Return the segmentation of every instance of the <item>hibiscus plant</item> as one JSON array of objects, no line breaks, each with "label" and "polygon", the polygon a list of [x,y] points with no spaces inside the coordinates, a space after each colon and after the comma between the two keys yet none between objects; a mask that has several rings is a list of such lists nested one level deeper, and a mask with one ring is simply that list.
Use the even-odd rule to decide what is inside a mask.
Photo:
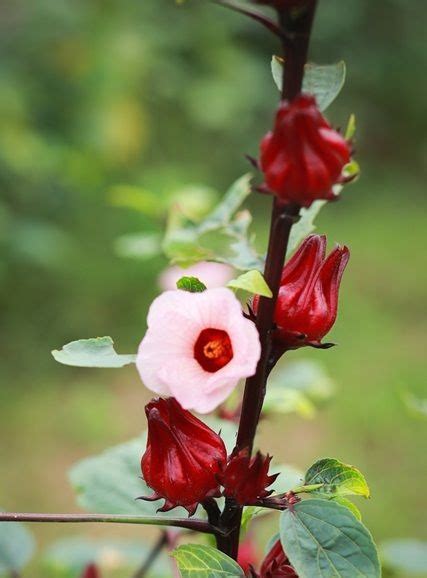
[{"label": "hibiscus plant", "polygon": [[[0,514],[1,522],[106,523],[160,526],[160,535],[135,577],[180,575],[184,578],[252,577],[349,578],[378,578],[381,572],[377,549],[349,495],[369,497],[369,488],[361,471],[334,458],[321,458],[301,473],[273,463],[267,448],[257,448],[256,435],[260,418],[279,408],[286,398],[274,391],[273,381],[283,379],[282,391],[286,391],[286,368],[277,379],[277,363],[296,349],[308,347],[324,350],[334,345],[323,340],[336,321],[340,283],[350,255],[347,246],[337,246],[327,255],[327,237],[313,234],[313,222],[319,210],[338,198],[343,187],[357,176],[358,168],[353,156],[354,117],[343,134],[333,128],[322,114],[342,88],[345,72],[343,64],[320,66],[306,62],[317,0],[249,0],[242,4],[232,0],[213,0],[254,20],[278,39],[278,53],[272,60],[273,77],[281,93],[271,129],[261,141],[259,158],[249,158],[254,174],[242,176],[214,209],[200,220],[190,219],[180,207],[171,207],[162,249],[174,264],[190,267],[186,273],[176,273],[176,288],[168,288],[154,300],[149,310],[146,330],[136,355],[116,354],[111,337],[77,340],[52,353],[63,364],[84,367],[120,367],[134,363],[145,387],[156,395],[146,406],[147,433],[134,440],[76,464],[70,474],[81,505],[89,514]],[[269,242],[265,255],[259,255],[248,232],[252,215],[241,206],[250,194],[260,196],[267,207],[272,206]],[[99,546],[89,541],[69,549],[81,561],[80,576],[100,578]],[[256,524],[268,514],[277,526],[261,560],[253,553],[260,550]],[[10,526],[10,542],[24,546],[29,537],[21,525]],[[115,548],[129,558],[142,555],[139,543],[123,553],[124,545]],[[159,569],[163,552],[170,550],[170,567]],[[22,561],[13,559],[9,570],[18,577]],[[239,397],[241,380],[245,380],[243,394]],[[60,544],[50,556],[59,556]]]}]

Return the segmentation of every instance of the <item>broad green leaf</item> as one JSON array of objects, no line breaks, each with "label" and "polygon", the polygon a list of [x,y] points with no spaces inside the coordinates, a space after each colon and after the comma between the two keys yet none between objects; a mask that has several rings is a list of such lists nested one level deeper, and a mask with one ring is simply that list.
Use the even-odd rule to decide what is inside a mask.
[{"label": "broad green leaf", "polygon": [[252,216],[248,210],[244,210],[237,213],[235,217],[223,231],[223,233],[228,240],[228,247],[221,253],[220,251],[214,260],[231,265],[239,270],[249,270],[256,269],[260,271],[264,271],[265,259],[257,253],[254,247],[254,237],[248,232],[252,221]]},{"label": "broad green leaf", "polygon": [[326,110],[337,97],[341,91],[344,85],[346,76],[346,66],[344,60],[331,65],[319,65],[312,63],[306,64],[303,85],[303,91],[315,95],[318,107],[322,111]]},{"label": "broad green leaf", "polygon": [[232,559],[220,551],[213,547],[193,544],[187,544],[179,547],[171,553],[176,561],[182,578],[244,578],[244,573],[241,567]]},{"label": "broad green leaf", "polygon": [[362,518],[360,511],[355,504],[348,499],[344,497],[333,497],[332,500],[348,508],[354,515],[360,522]]},{"label": "broad green leaf", "polygon": [[0,525],[0,575],[13,575],[14,572],[19,572],[30,561],[35,549],[35,541],[31,532],[21,523],[16,523],[2,522]]},{"label": "broad green leaf", "polygon": [[[122,568],[136,568],[140,566],[144,559],[148,557],[151,550],[150,544],[145,543],[140,540],[116,540],[98,539],[86,536],[76,536],[59,540],[50,545],[44,555],[43,560],[44,566],[58,575],[80,576],[84,568],[91,563],[95,563],[103,569],[112,571]],[[151,569],[150,574],[153,578],[162,578],[170,574],[170,565],[166,555],[160,555],[156,560]]]},{"label": "broad green leaf", "polygon": [[244,175],[234,182],[226,193],[224,197],[214,210],[210,213],[200,225],[199,228],[204,231],[226,225],[231,221],[232,217],[241,206],[251,192],[251,185],[252,175],[248,173]]},{"label": "broad green leaf", "polygon": [[271,298],[272,297],[272,293],[263,276],[258,270],[251,270],[230,281],[227,286],[233,289],[245,291],[254,295],[259,295]]},{"label": "broad green leaf", "polygon": [[305,476],[304,482],[304,486],[309,486],[321,484],[321,487],[312,491],[313,493],[328,497],[337,496],[358,495],[369,498],[370,494],[369,488],[365,479],[361,472],[353,466],[345,464],[336,459],[330,458],[326,458],[318,461],[310,467]]},{"label": "broad green leaf", "polygon": [[330,399],[335,390],[335,385],[320,364],[314,361],[302,360],[290,363],[279,363],[274,369],[269,379],[263,411],[267,413],[278,413],[282,414],[295,413],[307,418],[311,418],[315,415],[317,406]]},{"label": "broad green leaf", "polygon": [[300,578],[380,578],[381,574],[377,551],[369,531],[356,518],[349,509],[333,501],[313,499],[303,501],[295,505],[293,509],[284,511],[281,516],[280,534],[282,545],[288,556],[292,565]]},{"label": "broad green leaf", "polygon": [[288,247],[288,255],[298,248],[301,242],[311,233],[316,229],[314,222],[323,206],[328,202],[323,200],[319,200],[312,203],[312,205],[308,208],[302,208],[300,212],[300,220],[292,227]]},{"label": "broad green leaf", "polygon": [[63,364],[72,366],[83,367],[112,368],[119,368],[135,362],[136,355],[124,354],[117,354],[114,349],[113,340],[109,337],[100,337],[96,338],[84,339],[72,342],[66,345],[60,350],[53,350],[52,354],[55,360]]},{"label": "broad green leaf", "polygon": [[157,233],[137,233],[120,236],[115,242],[115,251],[120,257],[133,258],[147,260],[152,258],[161,254],[161,236]]},{"label": "broad green leaf", "polygon": [[184,266],[190,265],[202,260],[207,260],[230,264],[238,269],[245,270],[256,269],[263,270],[264,260],[258,255],[253,246],[253,240],[249,235],[249,228],[252,219],[250,213],[245,210],[236,213],[251,191],[250,181],[252,175],[245,175],[237,181],[232,186],[218,206],[200,222],[196,223],[187,218],[178,205],[174,205],[170,211],[167,229],[163,244],[163,249],[168,258],[174,262]]},{"label": "broad green leaf", "polygon": [[[331,65],[319,65],[312,63],[306,64],[302,90],[303,92],[314,95],[316,98],[318,108],[322,111],[326,110],[339,94],[344,86],[346,75],[346,66],[344,60]],[[271,63],[273,78],[279,90],[282,90],[283,72],[283,59],[274,55]]]},{"label": "broad green leaf", "polygon": [[391,570],[397,571],[407,578],[410,576],[423,576],[427,575],[427,542],[415,539],[393,539],[382,543],[380,547],[380,554],[384,565]]}]

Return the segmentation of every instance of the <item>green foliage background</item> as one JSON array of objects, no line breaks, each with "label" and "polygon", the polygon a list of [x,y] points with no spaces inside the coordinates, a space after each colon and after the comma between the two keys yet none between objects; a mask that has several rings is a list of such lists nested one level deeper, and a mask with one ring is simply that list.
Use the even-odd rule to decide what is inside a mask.
[{"label": "green foliage background", "polygon": [[[70,510],[74,501],[64,473],[80,457],[138,434],[144,424],[143,405],[147,397],[133,368],[107,371],[69,369],[55,364],[49,350],[77,338],[112,334],[120,352],[134,352],[143,334],[147,306],[158,290],[156,280],[167,261],[156,259],[145,261],[120,259],[113,249],[118,235],[157,229],[151,218],[113,205],[111,190],[118,185],[137,185],[165,199],[186,185],[204,183],[221,192],[248,168],[243,153],[257,154],[257,142],[269,126],[278,95],[270,75],[269,60],[277,45],[252,22],[199,0],[179,8],[170,0],[7,0],[0,5],[0,304],[1,314],[0,351],[0,504],[11,510]],[[425,158],[427,153],[425,99],[422,83],[427,61],[424,47],[426,6],[415,0],[347,0],[321,0],[311,53],[320,64],[345,59],[348,66],[348,84],[328,113],[336,125],[344,126],[351,111],[358,115],[357,157],[364,171],[358,184],[344,191],[344,200],[325,209],[317,224],[330,240],[344,242],[352,249],[352,259],[343,286],[340,316],[332,337],[340,346],[329,352],[305,351],[294,355],[321,359],[341,386],[335,399],[312,423],[293,418],[262,426],[259,444],[282,460],[304,467],[322,455],[334,455],[361,468],[370,482],[373,500],[361,505],[364,519],[378,540],[389,537],[422,536],[424,526],[421,514],[424,486],[420,473],[425,454],[420,443],[427,424],[409,414],[401,400],[401,390],[409,390],[425,398],[425,292],[427,285],[425,262]],[[265,240],[269,207],[265,197],[251,200],[260,248]],[[57,535],[58,529],[45,527],[37,530],[42,544]]]}]

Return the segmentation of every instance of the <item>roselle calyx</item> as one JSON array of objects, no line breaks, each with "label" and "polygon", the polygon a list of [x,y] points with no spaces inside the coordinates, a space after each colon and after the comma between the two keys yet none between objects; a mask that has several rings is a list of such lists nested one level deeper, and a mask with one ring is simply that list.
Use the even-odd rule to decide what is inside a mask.
[{"label": "roselle calyx", "polygon": [[290,578],[299,578],[289,561],[282,547],[280,540],[277,540],[263,561],[260,571],[260,578],[281,578],[285,577]]},{"label": "roselle calyx", "polygon": [[226,468],[220,477],[221,483],[224,487],[223,494],[227,497],[234,498],[238,504],[243,505],[253,504],[271,495],[273,490],[266,490],[277,478],[279,474],[269,475],[269,468],[271,460],[270,456],[265,456],[259,452],[254,457],[250,457],[248,450],[244,449],[236,454],[231,456]]},{"label": "roselle calyx", "polygon": [[[305,346],[321,347],[325,348],[333,344],[322,344],[322,340],[336,322],[340,282],[350,255],[347,247],[336,246],[332,252],[326,257],[326,247],[327,241],[325,236],[311,235],[305,239],[297,251],[284,267],[275,311],[274,320],[276,328],[273,335],[276,346],[283,350],[294,349]],[[255,297],[253,305],[256,312],[259,299]]]},{"label": "roselle calyx", "polygon": [[275,195],[285,203],[294,203],[307,208],[317,199],[334,200],[336,196],[333,191],[334,185],[344,182],[343,169],[350,162],[351,149],[350,144],[336,131],[331,127],[319,110],[313,96],[301,94],[291,102],[282,101],[277,112],[274,127],[262,140],[260,146],[260,166],[265,180],[260,189]]},{"label": "roselle calyx", "polygon": [[160,511],[167,511],[178,506],[184,507],[190,515],[194,514],[198,504],[210,497],[219,495],[218,473],[225,467],[227,456],[226,449],[221,437],[188,411],[183,409],[175,398],[152,400],[145,408],[148,424],[147,449],[141,460],[142,475],[147,484],[156,493],[150,497],[143,497],[142,499],[154,500],[162,498],[166,501]]}]

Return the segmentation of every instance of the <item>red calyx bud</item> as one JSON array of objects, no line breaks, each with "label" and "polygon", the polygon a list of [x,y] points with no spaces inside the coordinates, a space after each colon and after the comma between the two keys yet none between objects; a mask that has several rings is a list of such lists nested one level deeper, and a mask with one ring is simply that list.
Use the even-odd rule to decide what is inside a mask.
[{"label": "red calyx bud", "polygon": [[330,126],[317,107],[314,97],[302,94],[291,102],[283,101],[279,106],[273,131],[268,133],[261,142],[260,166],[266,180],[261,188],[276,195],[286,203],[294,203],[306,207],[310,206],[317,199],[332,200],[336,198],[331,187],[343,180],[342,172],[344,167],[350,160],[350,145],[341,135]]},{"label": "red calyx bud", "polygon": [[[321,344],[322,338],[329,332],[336,320],[340,282],[350,256],[348,248],[338,246],[325,258],[326,245],[327,241],[325,236],[311,235],[305,239],[298,250],[288,262],[283,269],[274,320],[276,325],[275,339],[282,349],[294,349],[307,345],[318,347],[327,347],[332,344]],[[253,304],[256,311],[259,300],[256,296]]]},{"label": "red calyx bud", "polygon": [[90,564],[88,565],[87,565],[83,572],[81,576],[81,578],[101,578],[101,576],[100,572],[95,564]]},{"label": "red calyx bud", "polygon": [[289,560],[283,550],[280,540],[278,540],[274,545],[263,561],[260,572],[260,578],[281,578],[285,577],[290,578],[298,578],[298,576],[290,564]]},{"label": "red calyx bud", "polygon": [[224,487],[224,495],[235,499],[241,505],[246,505],[254,503],[271,495],[272,491],[267,491],[266,488],[272,484],[277,478],[279,474],[269,476],[268,472],[271,459],[270,455],[265,456],[259,452],[254,457],[250,458],[248,450],[244,449],[235,455],[230,457],[229,463],[221,476],[221,482]]},{"label": "red calyx bud", "polygon": [[189,412],[183,409],[174,398],[152,400],[145,408],[148,424],[147,449],[142,458],[141,465],[144,480],[156,493],[151,497],[141,499],[155,500],[163,497],[166,504],[158,511],[167,511],[178,506],[185,507],[191,516],[199,503],[209,497],[219,495],[219,485],[216,477],[226,463],[227,455],[226,449],[221,437]]}]

